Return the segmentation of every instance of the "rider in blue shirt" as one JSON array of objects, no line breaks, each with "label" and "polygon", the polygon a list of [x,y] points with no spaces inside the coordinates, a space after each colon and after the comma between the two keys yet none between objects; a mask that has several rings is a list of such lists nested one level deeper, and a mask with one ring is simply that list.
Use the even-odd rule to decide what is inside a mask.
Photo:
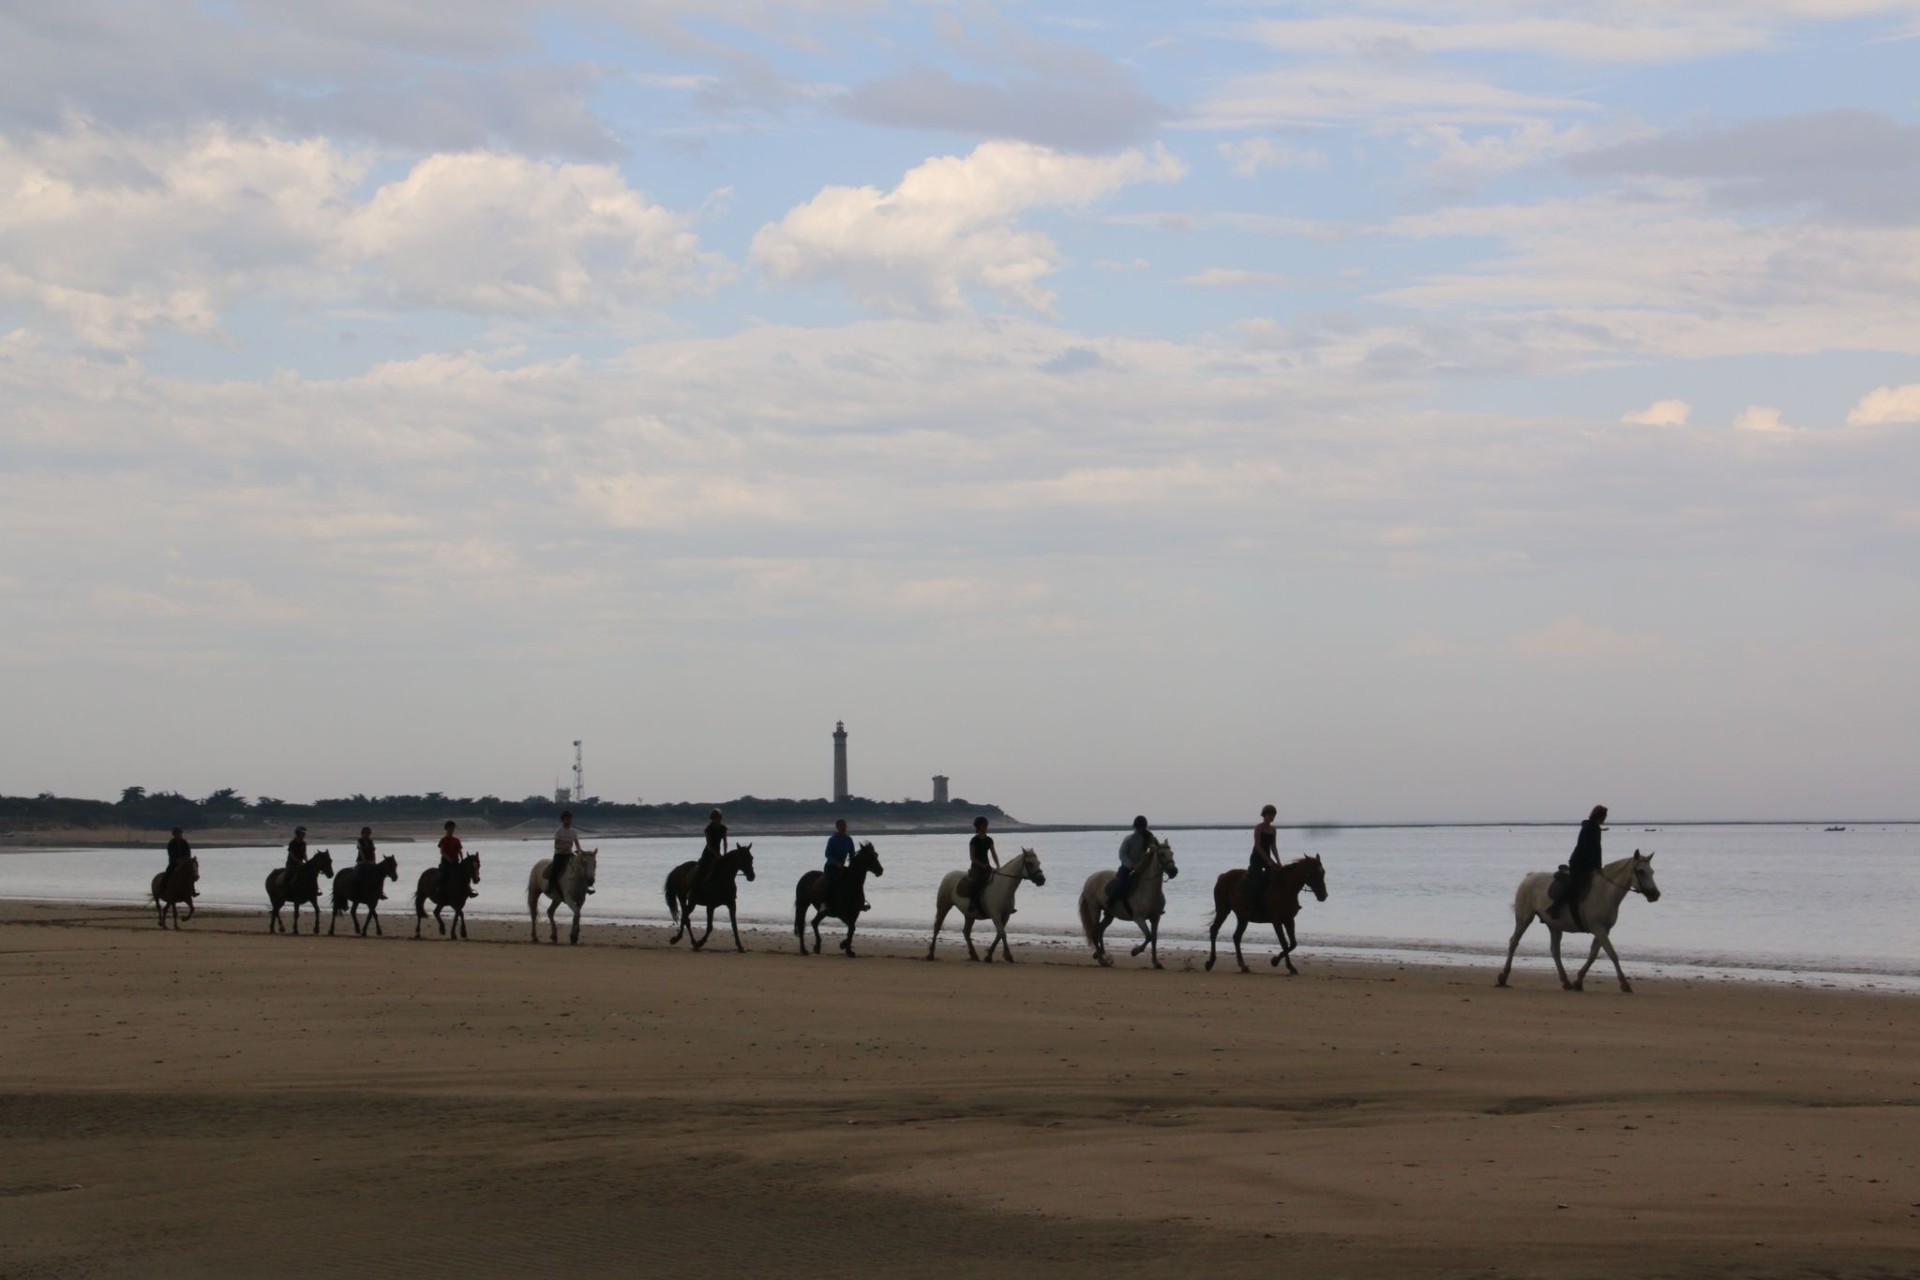
[{"label": "rider in blue shirt", "polygon": [[823,901],[829,901],[839,876],[855,853],[855,845],[847,830],[847,823],[845,819],[836,820],[834,834],[828,838],[825,849],[825,864],[822,891]]}]

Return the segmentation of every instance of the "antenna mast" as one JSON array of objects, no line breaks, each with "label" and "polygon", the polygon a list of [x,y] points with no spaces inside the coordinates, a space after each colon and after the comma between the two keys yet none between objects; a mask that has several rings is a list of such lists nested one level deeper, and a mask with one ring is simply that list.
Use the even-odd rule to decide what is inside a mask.
[{"label": "antenna mast", "polygon": [[575,739],[572,744],[575,750],[575,759],[573,767],[574,797],[576,803],[584,802],[585,797],[582,747],[582,740]]}]

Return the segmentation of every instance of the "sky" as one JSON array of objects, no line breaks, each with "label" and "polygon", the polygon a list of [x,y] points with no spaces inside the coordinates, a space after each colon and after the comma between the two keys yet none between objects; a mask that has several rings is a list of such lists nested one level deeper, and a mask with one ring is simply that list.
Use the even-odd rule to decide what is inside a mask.
[{"label": "sky", "polygon": [[125,786],[303,799],[359,792],[521,796],[551,790],[584,739],[589,793],[620,801],[827,794],[833,722],[846,721],[856,794],[927,797],[932,774],[1030,821],[1253,821],[1268,800],[1289,820],[1563,819],[1608,802],[1617,820],[1920,816],[1920,0],[1368,0],[1337,4],[898,4],[872,0],[328,0],[0,0],[0,675],[7,691],[0,792],[114,796]]}]

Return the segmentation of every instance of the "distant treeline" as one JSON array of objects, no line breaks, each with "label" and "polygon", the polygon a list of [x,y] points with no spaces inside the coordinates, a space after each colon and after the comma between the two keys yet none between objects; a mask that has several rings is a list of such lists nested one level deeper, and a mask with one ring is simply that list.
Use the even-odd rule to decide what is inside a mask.
[{"label": "distant treeline", "polygon": [[[200,799],[128,786],[117,802],[40,794],[35,797],[0,796],[0,823],[13,828],[203,828],[303,823],[360,824],[440,822],[449,819],[507,827],[534,820],[555,820],[563,806],[547,795],[509,801],[496,796],[454,798],[439,794],[334,797],[301,804],[264,796],[251,800],[232,789],[222,789]],[[1000,808],[956,799],[944,805],[920,800],[880,801],[857,796],[841,803],[826,799],[774,799],[744,796],[720,802],[610,803],[594,797],[568,804],[582,827],[699,827],[712,807],[722,808],[730,826],[743,831],[757,825],[829,824],[840,816],[857,825],[892,824],[964,826],[977,814],[1001,822],[1012,821]]]}]

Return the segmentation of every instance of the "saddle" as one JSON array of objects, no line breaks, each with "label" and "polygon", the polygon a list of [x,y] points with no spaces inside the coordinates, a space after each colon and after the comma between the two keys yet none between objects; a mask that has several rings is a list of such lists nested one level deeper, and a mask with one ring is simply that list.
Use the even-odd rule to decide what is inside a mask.
[{"label": "saddle", "polygon": [[1547,890],[1549,901],[1555,904],[1565,904],[1573,895],[1573,879],[1570,867],[1562,863],[1557,869]]}]

